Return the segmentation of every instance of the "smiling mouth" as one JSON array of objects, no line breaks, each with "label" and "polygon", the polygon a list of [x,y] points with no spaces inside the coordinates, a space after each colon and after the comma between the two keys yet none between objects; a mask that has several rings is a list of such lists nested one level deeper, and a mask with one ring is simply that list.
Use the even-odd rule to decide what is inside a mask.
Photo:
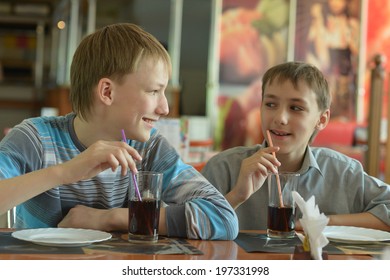
[{"label": "smiling mouth", "polygon": [[292,134],[289,133],[281,132],[273,130],[271,130],[271,133],[275,135],[276,136],[288,136]]},{"label": "smiling mouth", "polygon": [[147,123],[152,125],[157,121],[152,119],[147,118],[143,118],[143,121],[147,122]]}]

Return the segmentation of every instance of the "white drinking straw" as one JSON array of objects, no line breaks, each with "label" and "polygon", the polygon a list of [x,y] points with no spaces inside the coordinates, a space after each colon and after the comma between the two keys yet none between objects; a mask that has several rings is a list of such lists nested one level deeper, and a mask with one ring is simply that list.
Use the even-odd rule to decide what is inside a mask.
[{"label": "white drinking straw", "polygon": [[[142,202],[141,194],[140,196],[139,188],[137,183],[136,178],[134,173],[130,174],[132,175],[132,179],[135,186],[135,190],[138,198],[140,202],[141,200]],[[127,138],[125,134],[124,129],[121,130],[122,136],[122,138],[123,142],[127,143]]]}]

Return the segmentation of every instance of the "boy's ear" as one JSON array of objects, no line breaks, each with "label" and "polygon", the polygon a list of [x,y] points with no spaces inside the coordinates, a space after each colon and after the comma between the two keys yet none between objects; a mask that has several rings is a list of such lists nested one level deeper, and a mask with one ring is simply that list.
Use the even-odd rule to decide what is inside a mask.
[{"label": "boy's ear", "polygon": [[318,122],[316,126],[316,128],[318,131],[322,130],[326,127],[329,122],[330,118],[330,110],[328,109],[322,113]]},{"label": "boy's ear", "polygon": [[102,78],[101,80],[100,78],[97,88],[97,93],[99,100],[105,104],[109,105],[113,102],[113,98],[112,89],[113,84],[112,80],[111,80],[107,78]]}]

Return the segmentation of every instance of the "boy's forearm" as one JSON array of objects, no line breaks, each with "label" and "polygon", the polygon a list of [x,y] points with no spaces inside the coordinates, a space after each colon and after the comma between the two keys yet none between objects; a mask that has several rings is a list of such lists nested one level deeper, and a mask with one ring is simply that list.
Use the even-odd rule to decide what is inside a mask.
[{"label": "boy's forearm", "polygon": [[62,173],[60,165],[58,165],[28,173],[23,175],[7,179],[0,180],[0,214],[4,213],[15,206],[31,198],[56,186],[61,184],[61,175]]},{"label": "boy's forearm", "polygon": [[363,212],[365,213],[349,214],[330,215],[328,216],[330,219],[328,225],[341,226],[350,226],[370,228],[375,229],[387,231],[390,231],[390,226],[386,224],[375,216],[368,212]]},{"label": "boy's forearm", "polygon": [[232,191],[231,191],[225,195],[226,200],[227,200],[234,210],[238,208],[241,204],[245,202],[245,199],[240,198],[234,191],[233,189]]}]

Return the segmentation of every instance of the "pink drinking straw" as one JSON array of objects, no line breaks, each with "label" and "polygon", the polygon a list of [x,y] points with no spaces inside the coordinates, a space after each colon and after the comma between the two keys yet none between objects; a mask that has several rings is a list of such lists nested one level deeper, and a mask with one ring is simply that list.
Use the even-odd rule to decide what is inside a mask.
[{"label": "pink drinking straw", "polygon": [[[283,209],[284,206],[282,197],[281,186],[279,174],[276,174],[276,177],[278,189],[280,204],[280,205]],[[271,138],[269,130],[266,131],[268,140],[270,147],[274,147],[273,146],[272,138]],[[275,152],[272,152],[272,154],[276,159],[276,155]]]},{"label": "pink drinking straw", "polygon": [[[141,194],[140,196],[139,188],[137,183],[136,178],[134,173],[132,173],[132,179],[135,186],[135,188],[136,194],[140,202],[141,200],[142,202]],[[125,134],[124,129],[121,130],[122,136],[122,141],[126,143],[127,143],[127,138]]]}]

